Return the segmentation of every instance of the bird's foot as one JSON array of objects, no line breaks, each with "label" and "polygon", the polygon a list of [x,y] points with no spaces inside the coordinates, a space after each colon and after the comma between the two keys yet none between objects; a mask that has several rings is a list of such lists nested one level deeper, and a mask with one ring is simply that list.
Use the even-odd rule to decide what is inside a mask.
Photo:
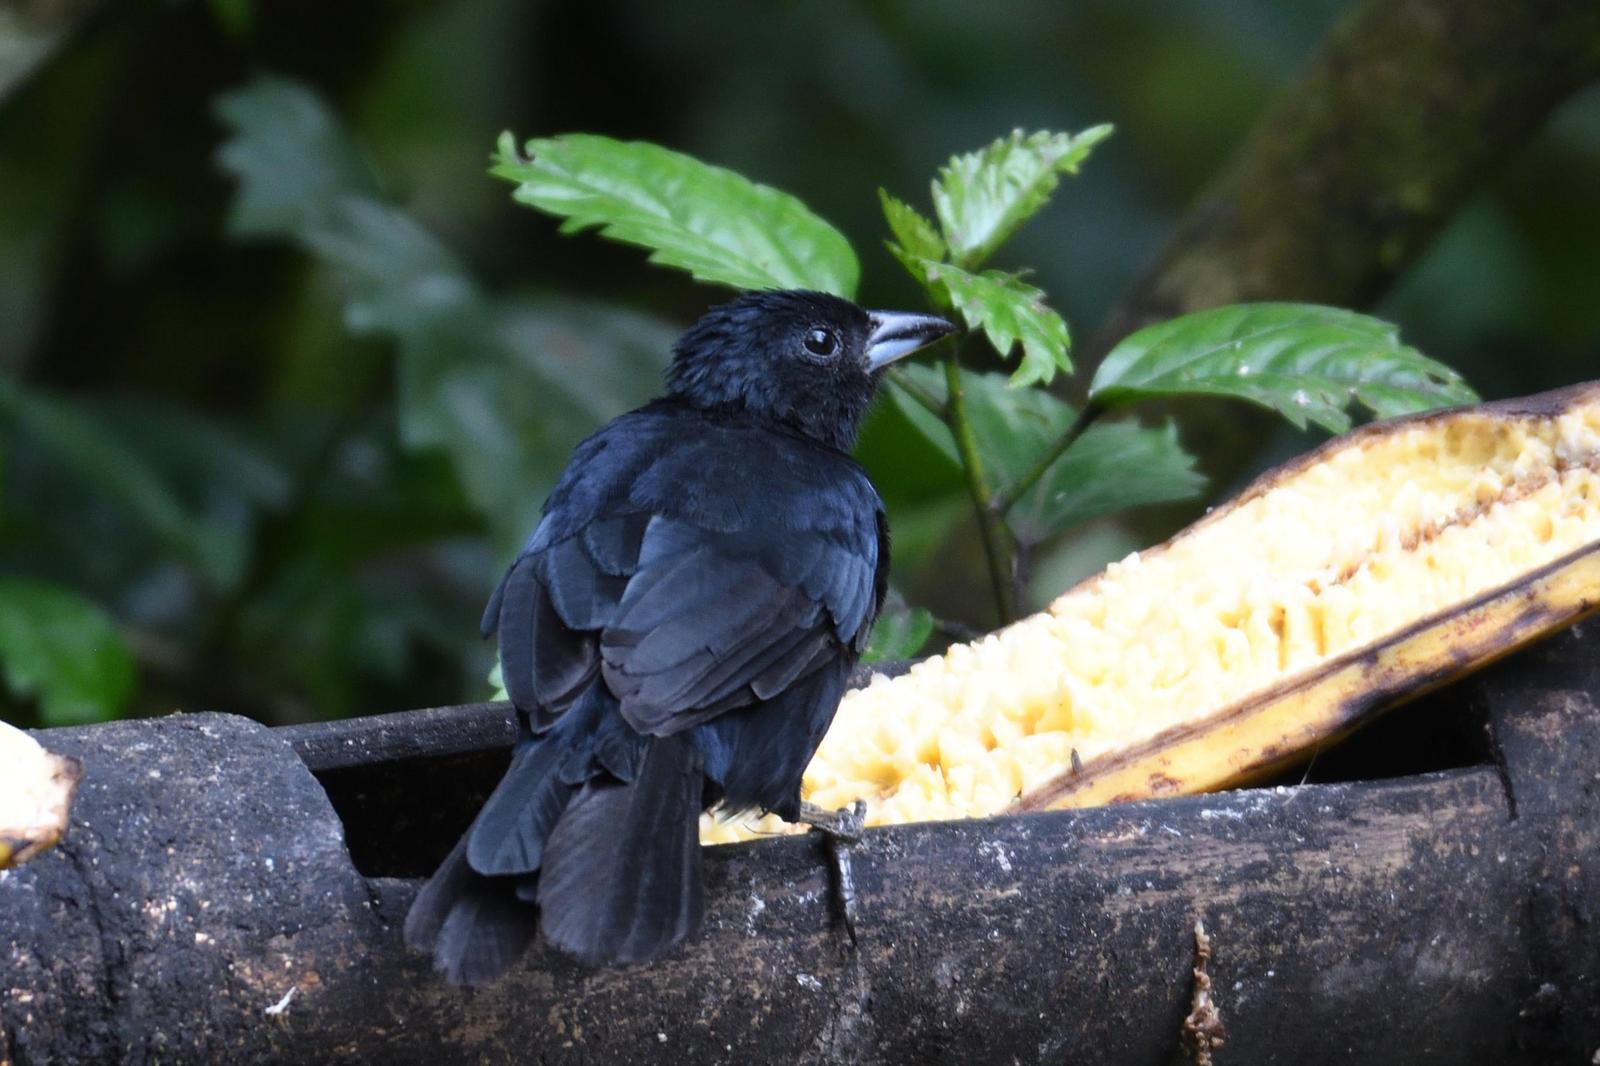
[{"label": "bird's foot", "polygon": [[835,893],[852,949],[857,941],[856,926],[859,915],[859,905],[853,870],[851,847],[861,839],[866,809],[865,802],[858,799],[850,808],[831,811],[809,804],[801,804],[799,821],[821,831],[826,838],[832,866]]},{"label": "bird's foot", "polygon": [[859,799],[849,808],[830,810],[808,803],[801,803],[798,822],[815,828],[834,840],[849,844],[859,843],[863,831],[866,808],[865,801]]}]

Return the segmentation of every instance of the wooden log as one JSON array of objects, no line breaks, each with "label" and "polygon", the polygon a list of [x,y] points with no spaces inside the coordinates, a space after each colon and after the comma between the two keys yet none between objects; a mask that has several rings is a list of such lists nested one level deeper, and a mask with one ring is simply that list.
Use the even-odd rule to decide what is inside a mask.
[{"label": "wooden log", "polygon": [[[708,914],[703,937],[668,959],[631,968],[586,969],[539,947],[497,986],[470,992],[444,986],[398,935],[415,881],[361,873],[335,806],[297,747],[330,779],[381,764],[394,825],[428,827],[428,810],[453,808],[441,777],[407,776],[431,759],[486,760],[497,708],[463,714],[488,730],[441,756],[415,727],[450,715],[351,725],[343,746],[332,735],[276,732],[235,717],[205,714],[50,732],[47,743],[85,766],[71,830],[54,852],[0,877],[0,1063],[511,1062],[631,1063],[1175,1062],[1191,995],[1195,918],[1210,931],[1212,994],[1228,1034],[1218,1062],[1584,1062],[1600,1045],[1600,834],[1594,773],[1600,765],[1600,673],[1593,636],[1566,635],[1502,665],[1480,684],[1454,690],[1463,712],[1485,715],[1498,763],[1390,781],[1262,789],[1098,809],[870,831],[853,856],[861,913],[854,945],[842,930],[820,844],[802,837],[715,848],[706,853]],[[448,844],[442,824],[366,850],[371,862],[428,867]],[[344,807],[374,825],[372,794],[345,791]],[[462,777],[467,792],[494,776],[486,763]]]}]

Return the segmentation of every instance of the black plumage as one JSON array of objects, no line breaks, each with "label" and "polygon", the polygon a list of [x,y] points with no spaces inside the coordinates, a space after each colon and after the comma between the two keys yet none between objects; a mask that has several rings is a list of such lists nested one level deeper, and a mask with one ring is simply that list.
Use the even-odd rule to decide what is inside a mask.
[{"label": "black plumage", "polygon": [[703,910],[697,816],[712,804],[798,815],[800,779],[836,708],[885,594],[889,552],[883,505],[864,470],[847,455],[884,365],[951,331],[932,316],[867,312],[839,298],[806,292],[750,293],[705,315],[676,345],[665,397],[613,421],[579,445],[545,506],[541,521],[487,606],[483,632],[498,634],[505,683],[523,727],[509,770],[463,839],[420,893],[406,922],[406,934],[453,982],[479,984],[503,972],[539,931],[557,947],[590,962],[630,962],[654,957],[695,933]]}]

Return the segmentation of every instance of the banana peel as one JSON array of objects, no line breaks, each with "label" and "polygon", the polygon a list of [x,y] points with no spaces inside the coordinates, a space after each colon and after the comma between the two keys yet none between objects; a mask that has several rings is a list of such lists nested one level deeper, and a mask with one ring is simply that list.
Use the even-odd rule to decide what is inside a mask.
[{"label": "banana peel", "polygon": [[1022,810],[1086,807],[1242,785],[1299,760],[1310,748],[1344,737],[1375,713],[1419,697],[1581,619],[1600,607],[1600,543],[1570,554],[1519,581],[1502,587],[1458,609],[1437,613],[1382,641],[1332,660],[1313,672],[1189,724],[1170,728],[1143,742],[1065,771],[1017,801]]},{"label": "banana peel", "polygon": [[[1438,411],[1364,426],[1262,476],[1232,500],[1163,544],[1121,561],[1063,594],[1045,611],[849,694],[806,774],[803,797],[830,809],[865,799],[868,825],[1113,803],[1220,788],[1264,775],[1395,705],[1457,678],[1600,609],[1600,381],[1515,400]],[[785,828],[770,817],[757,822],[706,820],[703,841],[740,839]]]},{"label": "banana peel", "polygon": [[[1337,456],[1375,452],[1398,435],[1419,433],[1434,440],[1458,431],[1482,438],[1508,430],[1511,440],[1543,426],[1554,438],[1547,465],[1536,459],[1488,501],[1474,496],[1456,511],[1467,528],[1501,508],[1528,502],[1540,488],[1559,486],[1564,474],[1575,484],[1571,496],[1589,505],[1574,538],[1579,546],[1487,590],[1427,614],[1383,636],[1284,677],[1217,710],[1071,768],[1018,799],[1020,810],[1082,807],[1209,790],[1245,783],[1294,762],[1315,746],[1342,737],[1378,713],[1444,685],[1600,610],[1600,421],[1600,382],[1525,398],[1426,414],[1362,427],[1260,478],[1233,502],[1190,528],[1226,523],[1234,511],[1254,498],[1291,489],[1295,478]],[[1551,517],[1541,500],[1532,502],[1524,518],[1537,525]],[[1562,507],[1574,503],[1564,491],[1552,494]],[[1412,531],[1421,544],[1426,533]]]},{"label": "banana peel", "polygon": [[72,800],[82,773],[81,765],[76,759],[49,753],[26,733],[0,722],[0,872],[27,861],[54,845],[66,833]]}]

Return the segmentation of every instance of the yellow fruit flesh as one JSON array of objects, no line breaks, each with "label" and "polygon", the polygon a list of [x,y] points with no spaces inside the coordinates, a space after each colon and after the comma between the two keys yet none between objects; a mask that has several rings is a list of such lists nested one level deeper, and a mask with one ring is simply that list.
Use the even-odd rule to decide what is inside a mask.
[{"label": "yellow fruit flesh", "polygon": [[[991,815],[1070,772],[1075,758],[1092,765],[1185,724],[1205,721],[1259,694],[1287,690],[1343,655],[1373,646],[1422,619],[1451,610],[1600,540],[1600,387],[1577,391],[1561,414],[1507,413],[1492,407],[1453,412],[1357,432],[1258,482],[1239,499],[1161,547],[1129,557],[1063,595],[1045,612],[917,665],[898,679],[881,678],[848,695],[804,778],[803,797],[827,809],[866,799],[869,825]],[[701,838],[713,843],[786,830],[776,819],[721,822],[707,818]],[[1298,696],[1293,714],[1318,715],[1305,700],[1349,695],[1350,681],[1337,693]],[[1186,790],[1219,783],[1212,777],[1181,782]],[[1104,802],[1106,795],[1089,795],[1070,802]]]},{"label": "yellow fruit flesh", "polygon": [[66,830],[71,802],[80,774],[78,762],[48,753],[29,735],[0,721],[0,871],[22,862],[54,844]]}]

